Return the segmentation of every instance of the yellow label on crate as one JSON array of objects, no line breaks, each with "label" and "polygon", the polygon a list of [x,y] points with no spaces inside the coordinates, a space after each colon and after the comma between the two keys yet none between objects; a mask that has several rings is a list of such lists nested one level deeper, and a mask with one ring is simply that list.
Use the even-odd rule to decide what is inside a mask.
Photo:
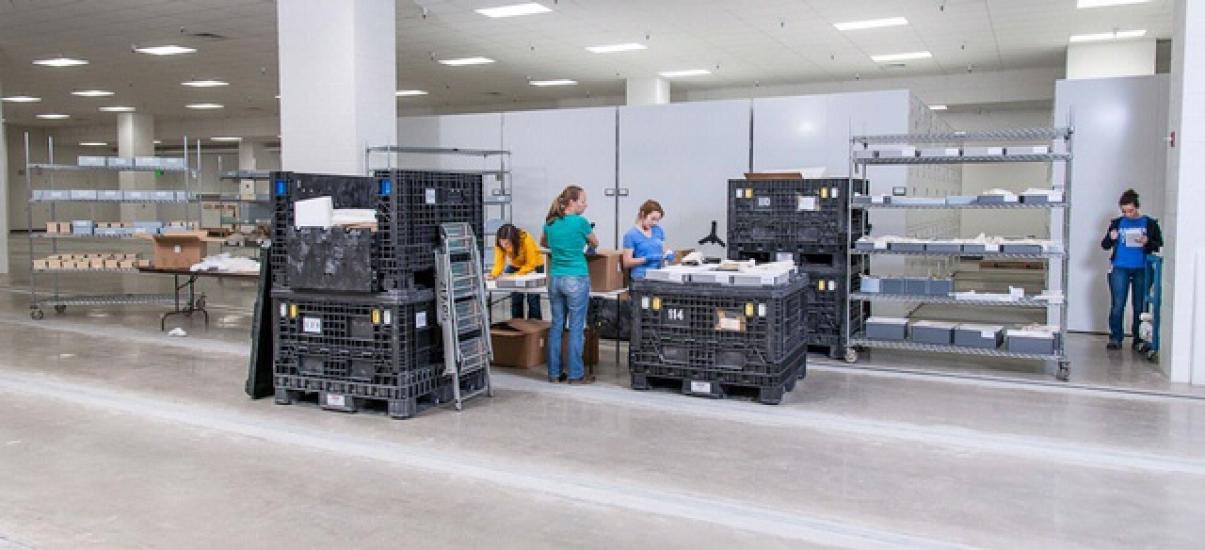
[{"label": "yellow label on crate", "polygon": [[371,314],[372,320],[372,324],[379,325],[381,321],[381,310],[374,309]]},{"label": "yellow label on crate", "polygon": [[289,317],[294,319],[297,317],[298,313],[298,308],[296,304],[291,304],[289,307]]},{"label": "yellow label on crate", "polygon": [[821,291],[825,291],[826,289],[826,283],[824,280],[820,280],[819,282],[818,280],[818,290]]},{"label": "yellow label on crate", "polygon": [[827,199],[829,195],[829,191],[827,187],[822,187],[820,190],[820,197],[823,199]]},{"label": "yellow label on crate", "polygon": [[661,299],[658,297],[654,297],[652,301],[652,307],[653,311],[659,311],[661,307]]},{"label": "yellow label on crate", "polygon": [[754,316],[755,307],[753,303],[747,303],[745,307],[745,313],[746,317],[750,317]]}]

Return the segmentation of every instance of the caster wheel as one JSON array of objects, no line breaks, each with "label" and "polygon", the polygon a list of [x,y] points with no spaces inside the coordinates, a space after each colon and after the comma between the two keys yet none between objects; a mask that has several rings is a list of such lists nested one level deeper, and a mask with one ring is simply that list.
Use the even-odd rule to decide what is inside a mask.
[{"label": "caster wheel", "polygon": [[59,314],[61,314],[65,312],[67,308],[67,306],[63,305],[55,305],[54,307],[54,311]]},{"label": "caster wheel", "polygon": [[857,350],[850,348],[846,350],[844,357],[845,362],[852,364],[857,362],[859,357]]},{"label": "caster wheel", "polygon": [[1060,365],[1057,372],[1056,377],[1059,381],[1064,381],[1064,382],[1069,380],[1070,370],[1067,365]]},{"label": "caster wheel", "polygon": [[46,314],[40,309],[33,309],[30,313],[31,318],[34,320],[42,320]]},{"label": "caster wheel", "polygon": [[1158,351],[1148,350],[1145,354],[1147,361],[1158,363]]}]

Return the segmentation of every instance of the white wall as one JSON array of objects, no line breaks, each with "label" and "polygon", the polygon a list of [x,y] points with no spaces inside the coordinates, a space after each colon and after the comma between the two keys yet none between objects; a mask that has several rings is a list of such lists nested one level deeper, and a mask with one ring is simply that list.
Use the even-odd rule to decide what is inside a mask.
[{"label": "white wall", "polygon": [[1104,78],[1134,76],[1148,76],[1156,73],[1156,39],[1147,39],[1092,43],[1079,43],[1069,45],[1066,58],[1066,76],[1067,80],[1091,78]]},{"label": "white wall", "polygon": [[[1070,216],[1070,263],[1068,299],[1069,328],[1076,331],[1107,332],[1108,293],[1106,281],[1109,253],[1100,249],[1099,243],[1110,219],[1118,215],[1117,199],[1126,188],[1140,192],[1143,212],[1157,218],[1163,213],[1167,151],[1164,139],[1168,128],[1167,116],[1168,80],[1166,74],[1157,76],[1059,81],[1056,86],[1054,121],[1064,121],[1071,115],[1075,131]],[[1062,166],[1055,166],[1054,181],[1062,182]]]}]

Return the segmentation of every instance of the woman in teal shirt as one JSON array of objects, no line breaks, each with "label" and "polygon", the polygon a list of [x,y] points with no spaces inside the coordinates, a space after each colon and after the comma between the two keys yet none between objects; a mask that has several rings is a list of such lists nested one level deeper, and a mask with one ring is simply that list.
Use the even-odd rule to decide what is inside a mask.
[{"label": "woman in teal shirt", "polygon": [[[581,215],[587,208],[587,194],[580,186],[570,185],[554,200],[547,215],[542,244],[550,250],[549,275],[549,297],[552,314],[547,350],[549,382],[568,381],[573,385],[593,382],[585,376],[583,359],[584,331],[590,292],[589,274],[584,251],[587,246],[598,247],[598,241],[588,220]],[[566,323],[568,316],[569,344],[568,376],[561,370],[561,346]]]}]

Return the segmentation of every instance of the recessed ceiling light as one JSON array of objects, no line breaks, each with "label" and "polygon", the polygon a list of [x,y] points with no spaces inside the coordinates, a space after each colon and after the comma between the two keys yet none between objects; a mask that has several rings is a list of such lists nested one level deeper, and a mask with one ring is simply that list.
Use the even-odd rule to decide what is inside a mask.
[{"label": "recessed ceiling light", "polygon": [[1094,42],[1138,38],[1145,36],[1147,30],[1131,30],[1129,31],[1121,31],[1102,33],[1075,35],[1071,36],[1069,40],[1073,43]]},{"label": "recessed ceiling light", "polygon": [[933,105],[929,106],[930,109],[934,111],[944,111],[948,109],[948,106],[943,104],[935,104],[937,105]]},{"label": "recessed ceiling light", "polygon": [[220,142],[238,142],[242,140],[242,137],[226,136],[221,136],[217,137],[210,137],[211,141]]},{"label": "recessed ceiling light", "polygon": [[648,49],[643,44],[635,43],[623,43],[621,44],[604,45],[585,47],[589,52],[602,54],[605,53],[615,53]]},{"label": "recessed ceiling light", "polygon": [[493,18],[501,18],[544,13],[552,12],[552,10],[538,3],[524,3],[520,4],[507,5],[490,8],[477,9],[476,12],[482,15]]},{"label": "recessed ceiling light", "polygon": [[1091,8],[1116,6],[1137,4],[1146,3],[1151,0],[1077,0],[1077,8]]},{"label": "recessed ceiling light", "polygon": [[528,83],[532,86],[541,87],[568,86],[579,84],[577,81],[569,79],[554,79],[550,80],[545,80],[531,81]]},{"label": "recessed ceiling light", "polygon": [[426,95],[429,93],[425,90],[411,89],[409,90],[399,90],[395,92],[395,96],[399,97],[420,96]]},{"label": "recessed ceiling light", "polygon": [[667,71],[659,73],[661,77],[670,78],[698,76],[708,75],[712,73],[705,69],[692,69],[686,70]]},{"label": "recessed ceiling light", "polygon": [[105,142],[79,142],[78,146],[91,147],[106,147],[109,145]]},{"label": "recessed ceiling light", "polygon": [[43,59],[33,61],[33,64],[38,65],[52,67],[67,67],[85,65],[89,63],[87,60],[63,57],[58,57],[56,58]]},{"label": "recessed ceiling light", "polygon": [[439,63],[450,66],[460,66],[484,64],[494,63],[495,61],[492,59],[484,57],[465,57],[467,58],[444,59],[439,61]]},{"label": "recessed ceiling light", "polygon": [[203,88],[227,86],[227,82],[219,80],[192,80],[180,83],[185,86]]},{"label": "recessed ceiling light", "polygon": [[30,96],[19,95],[15,96],[2,97],[2,100],[6,102],[19,103],[33,103],[40,102],[42,98]]},{"label": "recessed ceiling light", "polygon": [[931,53],[927,51],[922,51],[918,52],[912,52],[893,54],[888,54],[871,56],[872,61],[881,63],[921,59],[927,59],[932,57]]},{"label": "recessed ceiling light", "polygon": [[842,31],[860,30],[907,25],[908,23],[907,19],[903,17],[892,17],[879,19],[843,22],[834,24],[835,28]]},{"label": "recessed ceiling light", "polygon": [[162,45],[164,46],[141,47],[135,48],[135,52],[146,54],[160,56],[166,56],[193,53],[197,51],[193,48],[186,47],[175,45]]},{"label": "recessed ceiling light", "polygon": [[107,106],[101,107],[98,110],[102,112],[130,112],[135,111],[135,108],[130,106]]},{"label": "recessed ceiling light", "polygon": [[114,92],[105,90],[91,89],[93,90],[82,90],[72,91],[70,94],[83,97],[105,97],[114,95]]},{"label": "recessed ceiling light", "polygon": [[207,110],[222,109],[224,106],[220,104],[212,103],[198,103],[194,104],[189,104],[185,106],[190,109],[201,110]]},{"label": "recessed ceiling light", "polygon": [[55,120],[67,119],[70,116],[66,114],[50,113],[45,114],[37,114],[36,117],[40,119]]}]

